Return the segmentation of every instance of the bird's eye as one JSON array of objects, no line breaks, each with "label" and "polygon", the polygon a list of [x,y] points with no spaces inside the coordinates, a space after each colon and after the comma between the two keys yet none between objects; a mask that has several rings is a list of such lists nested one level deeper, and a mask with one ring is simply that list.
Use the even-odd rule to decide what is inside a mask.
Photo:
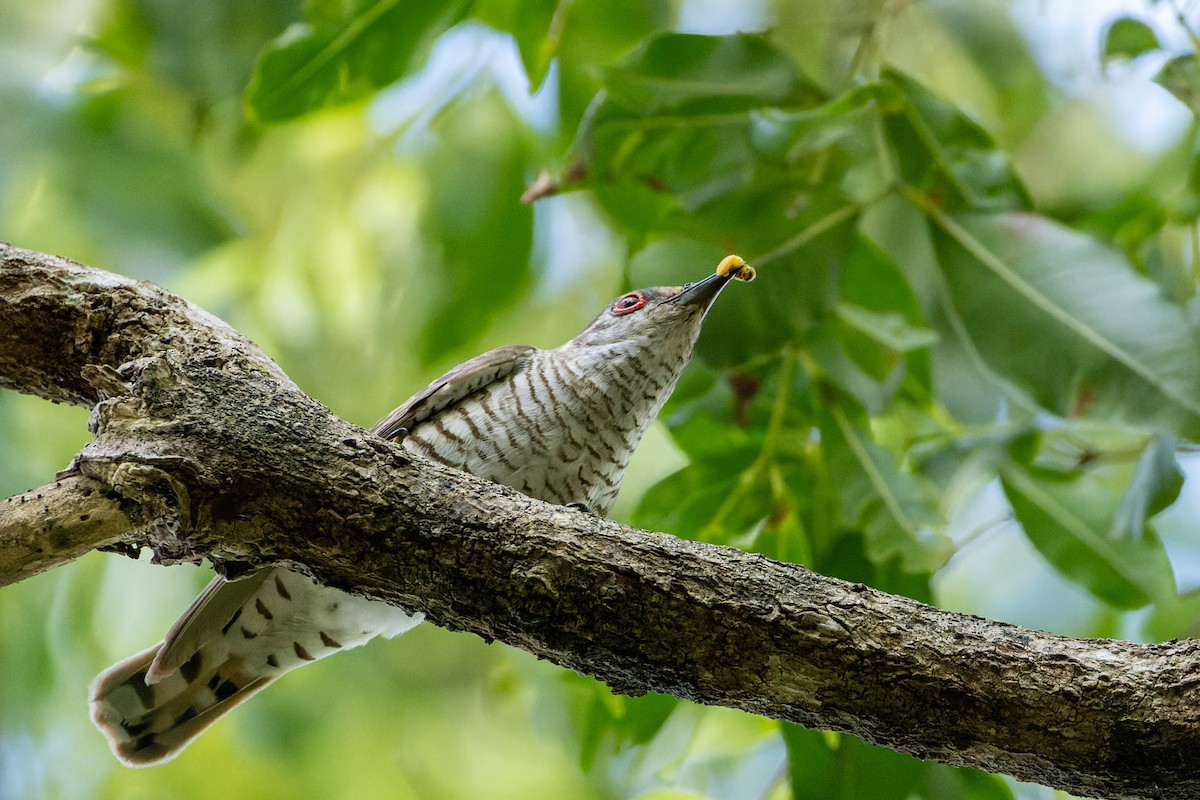
[{"label": "bird's eye", "polygon": [[612,305],[612,313],[619,315],[628,314],[641,308],[646,305],[647,300],[646,296],[641,292],[630,292],[618,298]]}]

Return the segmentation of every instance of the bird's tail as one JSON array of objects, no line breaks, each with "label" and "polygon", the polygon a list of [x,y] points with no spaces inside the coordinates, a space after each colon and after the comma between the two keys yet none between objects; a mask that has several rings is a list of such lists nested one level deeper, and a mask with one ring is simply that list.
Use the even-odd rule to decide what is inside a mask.
[{"label": "bird's tail", "polygon": [[107,669],[96,678],[90,689],[91,718],[107,738],[115,755],[128,766],[148,766],[170,760],[216,720],[272,682],[278,675],[248,675],[241,669],[238,657],[212,658],[219,654],[203,647],[178,669],[155,682],[147,682],[147,671],[162,647],[161,643]]},{"label": "bird's tail", "polygon": [[416,626],[424,615],[406,613],[400,609],[316,584],[308,577],[279,568],[267,568],[235,581],[214,579],[174,625],[163,642],[104,671],[94,680],[90,692],[91,718],[105,735],[115,755],[129,766],[146,766],[170,760],[219,718],[287,672],[337,652],[359,646],[377,635],[392,637]]}]

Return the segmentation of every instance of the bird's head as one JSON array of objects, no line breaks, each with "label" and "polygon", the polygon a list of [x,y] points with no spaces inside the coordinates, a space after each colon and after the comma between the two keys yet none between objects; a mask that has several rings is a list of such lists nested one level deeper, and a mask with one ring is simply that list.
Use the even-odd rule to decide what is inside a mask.
[{"label": "bird's head", "polygon": [[723,260],[714,274],[696,283],[671,287],[654,287],[635,290],[619,296],[587,326],[570,344],[574,346],[595,347],[617,351],[649,347],[658,350],[665,356],[673,348],[683,348],[688,355],[699,334],[704,317],[725,286],[733,279],[753,280],[754,270],[737,256],[730,256]]}]

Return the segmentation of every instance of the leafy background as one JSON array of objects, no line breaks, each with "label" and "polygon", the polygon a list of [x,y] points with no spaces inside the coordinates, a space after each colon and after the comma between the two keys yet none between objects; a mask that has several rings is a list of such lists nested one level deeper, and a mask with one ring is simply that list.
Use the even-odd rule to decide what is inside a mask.
[{"label": "leafy background", "polygon": [[[1200,66],[1195,2],[1040,0],[646,0],[334,0],[180,3],[163,0],[3,0],[0,12],[0,238],[157,282],[215,312],[258,341],[308,392],[348,419],[367,426],[444,368],[491,346],[520,341],[551,347],[571,336],[611,297],[631,286],[695,280],[733,251],[758,267],[759,282],[731,288],[710,317],[696,360],[634,462],[615,516],[638,525],[739,546],[951,608],[1066,634],[1152,640],[1194,635],[1200,621],[1200,497],[1187,477],[1200,427],[1200,344],[1197,317]],[[155,641],[205,581],[205,571],[96,555],[0,592],[0,798],[408,797],[417,798],[1050,798],[1049,789],[919,761],[838,736],[654,696],[631,699],[514,650],[430,627],[291,674],[161,769],[121,769],[86,719],[86,684],[99,669]],[[86,441],[86,411],[0,394],[0,489],[6,495],[43,483]]]}]

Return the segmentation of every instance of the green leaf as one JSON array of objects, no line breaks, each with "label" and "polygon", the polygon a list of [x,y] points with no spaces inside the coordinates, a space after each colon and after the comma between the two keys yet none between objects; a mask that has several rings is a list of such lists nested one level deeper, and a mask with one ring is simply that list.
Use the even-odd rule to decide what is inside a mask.
[{"label": "green leaf", "polygon": [[[158,253],[155,257],[141,256],[148,263],[142,276],[163,282],[182,258],[194,258],[234,236],[229,216],[214,197],[197,161],[188,155],[180,128],[188,124],[178,116],[178,107],[158,94],[133,85],[122,85],[112,91],[98,92],[88,97],[44,133],[59,142],[56,168],[45,173],[43,191],[69,198],[73,212],[86,216],[90,224],[123,242],[124,247]],[[145,169],[130,170],[129,164],[141,164]],[[130,267],[139,260],[131,257]]]},{"label": "green leaf", "polygon": [[851,735],[808,730],[789,723],[782,723],[781,731],[787,750],[793,799],[804,800],[908,800],[915,797],[924,800],[1012,800],[1013,794],[1002,778],[971,770],[924,761],[869,744]]},{"label": "green leaf", "polygon": [[899,468],[892,454],[872,441],[869,432],[853,422],[842,406],[828,405],[828,419],[822,422],[821,439],[829,469],[838,476],[846,522],[864,530],[868,554],[873,563],[882,564],[894,558],[900,558],[904,569],[910,572],[931,572],[943,565],[953,547],[942,531],[944,524],[937,509],[937,497],[931,485],[919,475]]},{"label": "green leaf", "polygon": [[436,37],[460,20],[470,4],[464,0],[352,0],[344,3],[315,3],[309,6],[309,23],[292,27],[263,50],[245,94],[245,105],[251,116],[261,123],[280,123],[326,107],[357,101],[400,78],[418,56],[423,54]]},{"label": "green leaf", "polygon": [[[631,228],[649,230],[667,214],[676,213],[680,224],[711,234],[717,219],[721,228],[739,229],[742,218],[751,219],[795,201],[791,194],[764,203],[763,193],[778,191],[778,179],[755,182],[758,167],[750,133],[752,109],[778,102],[810,106],[816,95],[797,77],[793,64],[760,37],[739,35],[722,37],[665,34],[656,36],[606,74],[605,93],[591,111],[576,142],[573,160],[586,169],[587,181],[607,208]],[[740,201],[746,191],[754,194],[753,204],[741,213],[730,214],[727,207],[698,219],[706,204]]]},{"label": "green leaf", "polygon": [[1137,425],[1161,427],[1185,438],[1200,435],[1200,338],[1182,308],[1164,298],[1155,283],[1137,273],[1120,253],[1045,218],[1027,213],[949,216],[928,203],[926,209],[933,219],[939,260],[962,328],[987,365],[1029,393],[1042,406],[1063,417],[1110,415]]},{"label": "green leaf", "polygon": [[593,106],[597,93],[601,90],[604,73],[652,34],[670,27],[676,16],[676,7],[672,0],[576,0],[564,4],[553,23],[561,32],[557,47],[558,100],[564,133],[577,128]]},{"label": "green leaf", "polygon": [[562,673],[561,682],[564,688],[565,701],[578,735],[580,762],[584,769],[591,769],[600,757],[628,747],[649,742],[657,735],[681,701],[671,696],[651,693],[636,697],[614,695],[606,685],[594,679],[568,671]]},{"label": "green leaf", "polygon": [[1200,114],[1200,56],[1194,53],[1174,57],[1165,63],[1153,80],[1167,90],[1195,114]]},{"label": "green leaf", "polygon": [[1114,515],[1110,536],[1138,539],[1142,538],[1148,518],[1162,511],[1175,501],[1183,487],[1184,475],[1176,459],[1177,441],[1173,436],[1159,434],[1151,439],[1137,462],[1132,479]]},{"label": "green leaf", "polygon": [[1195,638],[1200,634],[1200,594],[1193,590],[1155,604],[1143,624],[1140,641],[1167,641],[1172,639]]},{"label": "green leaf", "polygon": [[918,328],[910,325],[900,313],[894,312],[877,313],[851,303],[839,303],[835,308],[836,315],[843,322],[879,343],[899,352],[904,352],[930,346],[938,340],[938,333],[926,328]]},{"label": "green leaf", "polygon": [[115,0],[108,4],[105,17],[101,20],[95,34],[89,43],[92,48],[106,55],[117,63],[128,68],[138,68],[143,64],[153,39],[151,23],[140,10],[133,0]]},{"label": "green leaf", "polygon": [[525,180],[528,149],[521,127],[503,100],[493,93],[472,103],[452,107],[436,121],[439,148],[425,166],[430,178],[430,207],[424,223],[440,251],[441,263],[434,280],[438,298],[424,333],[420,352],[423,364],[441,359],[472,340],[494,318],[521,298],[531,279],[530,262],[533,239],[533,209],[518,202]]},{"label": "green leaf", "polygon": [[890,71],[884,78],[904,100],[884,115],[884,125],[894,158],[905,182],[939,198],[944,207],[980,210],[1012,210],[1032,207],[1029,198],[1006,153],[998,147],[992,135],[956,106],[940,97],[914,79],[898,71]]},{"label": "green leaf", "polygon": [[806,88],[799,78],[793,63],[759,35],[708,36],[692,34],[664,33],[651,38],[606,75],[606,90],[615,104],[644,116],[693,110],[695,101],[705,101],[707,114],[717,110],[725,112],[746,111],[756,106],[785,103],[798,98]]},{"label": "green leaf", "polygon": [[498,30],[510,33],[513,37],[530,83],[530,92],[535,92],[541,85],[558,50],[560,31],[552,30],[552,22],[556,14],[563,14],[566,0],[482,0],[474,5],[472,14]]},{"label": "green leaf", "polygon": [[825,546],[817,551],[810,566],[820,573],[856,583],[863,583],[886,592],[902,595],[929,604],[936,603],[930,583],[933,572],[914,572],[906,570],[900,558],[877,562],[869,554],[865,534],[843,526],[831,540],[824,542]]},{"label": "green leaf", "polygon": [[904,379],[904,360],[901,354],[881,345],[855,329],[836,320],[832,325],[820,327],[806,336],[807,350],[823,375],[840,389],[848,393],[870,414],[876,415],[884,413],[892,403]]},{"label": "green leaf", "polygon": [[765,154],[776,156],[795,155],[824,150],[836,143],[862,137],[861,151],[870,149],[870,115],[880,107],[893,108],[903,99],[891,83],[874,83],[856,87],[820,105],[800,110],[767,107],[751,111],[752,134],[755,147]]},{"label": "green leaf", "polygon": [[1091,473],[1073,474],[1009,464],[1001,470],[1002,484],[1018,520],[1030,541],[1055,569],[1068,578],[1083,586],[1103,601],[1120,608],[1137,608],[1156,600],[1174,596],[1175,586],[1171,564],[1161,542],[1151,526],[1145,524],[1141,539],[1115,539],[1109,536],[1118,495],[1101,475]]},{"label": "green leaf", "polygon": [[835,308],[837,341],[848,357],[880,385],[870,393],[877,399],[871,400],[861,391],[850,390],[872,413],[882,413],[890,404],[903,383],[924,397],[932,394],[928,347],[938,341],[938,334],[929,324],[907,276],[897,265],[896,258],[902,258],[911,270],[915,259],[908,252],[899,253],[894,257],[865,235],[861,233],[846,263],[841,276],[841,301]]},{"label": "green leaf", "polygon": [[1013,791],[1002,777],[973,770],[928,763],[929,771],[926,780],[926,787],[923,793],[923,800],[1013,800],[1014,796]]},{"label": "green leaf", "polygon": [[727,253],[713,244],[678,235],[671,235],[652,241],[632,255],[629,264],[630,279],[635,286],[679,285],[700,280],[713,272],[720,261]]},{"label": "green leaf", "polygon": [[911,756],[870,745],[850,735],[808,730],[790,723],[782,723],[781,730],[787,749],[793,799],[798,800],[907,800],[919,786],[926,765]]},{"label": "green leaf", "polygon": [[1112,22],[1106,31],[1102,54],[1105,61],[1117,58],[1133,58],[1146,52],[1160,49],[1161,45],[1152,28],[1140,20],[1130,17],[1120,17]]}]

